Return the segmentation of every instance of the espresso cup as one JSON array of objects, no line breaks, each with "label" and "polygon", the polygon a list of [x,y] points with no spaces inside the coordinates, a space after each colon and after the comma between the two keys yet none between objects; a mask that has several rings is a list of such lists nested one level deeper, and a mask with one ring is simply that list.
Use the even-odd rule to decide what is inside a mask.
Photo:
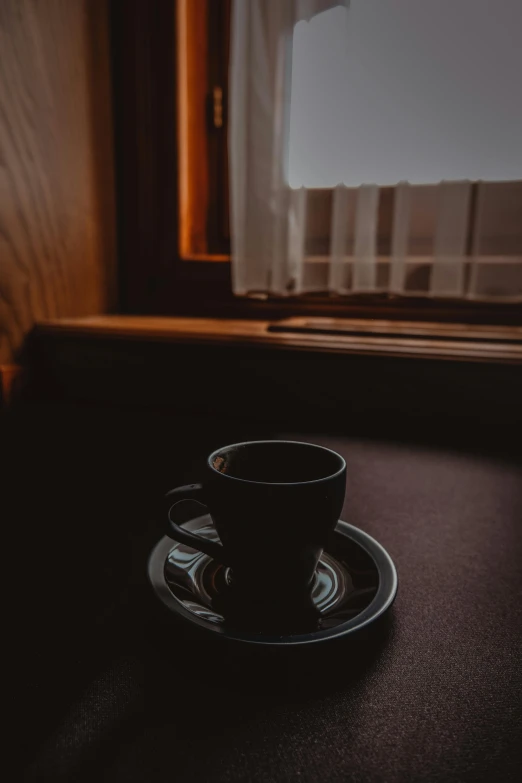
[{"label": "espresso cup", "polygon": [[[317,564],[329,537],[339,518],[345,497],[346,463],[341,456],[328,448],[306,443],[273,440],[238,443],[216,450],[208,457],[203,482],[173,489],[165,495],[168,503],[168,535],[175,540],[205,553],[230,569],[231,582],[236,593],[251,596],[268,604],[286,606],[298,603],[310,596]],[[176,524],[172,516],[175,505],[184,500],[193,500],[207,506],[221,542],[210,541]]]}]

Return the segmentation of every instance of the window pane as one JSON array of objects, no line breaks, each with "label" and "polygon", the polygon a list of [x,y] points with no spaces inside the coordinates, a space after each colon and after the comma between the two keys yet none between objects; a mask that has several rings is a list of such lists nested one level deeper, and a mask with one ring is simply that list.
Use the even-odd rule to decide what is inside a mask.
[{"label": "window pane", "polygon": [[371,183],[390,186],[404,179],[418,184],[460,179],[509,180],[522,178],[522,48],[520,40],[522,28],[522,0],[351,0],[350,10],[334,8],[296,26],[293,43],[289,162],[289,179],[291,186],[330,187],[342,182],[350,186]]}]

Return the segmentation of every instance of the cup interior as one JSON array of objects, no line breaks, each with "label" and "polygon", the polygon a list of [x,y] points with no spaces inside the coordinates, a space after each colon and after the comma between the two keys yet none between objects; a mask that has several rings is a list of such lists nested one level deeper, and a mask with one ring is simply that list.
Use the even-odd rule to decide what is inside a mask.
[{"label": "cup interior", "polygon": [[335,452],[323,447],[312,444],[278,440],[241,443],[225,447],[213,453],[209,459],[210,466],[216,471],[227,476],[249,482],[273,484],[292,484],[319,481],[339,473],[345,466],[343,458]]}]

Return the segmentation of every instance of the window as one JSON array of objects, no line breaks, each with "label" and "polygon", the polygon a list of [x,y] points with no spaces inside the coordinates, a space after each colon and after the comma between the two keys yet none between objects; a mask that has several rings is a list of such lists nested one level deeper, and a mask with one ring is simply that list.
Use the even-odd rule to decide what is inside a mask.
[{"label": "window", "polygon": [[[153,10],[136,12],[135,29],[122,38],[148,50],[137,56],[147,60],[145,85],[134,91],[132,101],[142,101],[139,113],[135,107],[132,118],[139,124],[135,134],[139,138],[144,128],[143,114],[148,115],[146,134],[149,138],[146,154],[154,159],[156,180],[151,187],[149,163],[132,181],[136,201],[140,200],[151,224],[140,228],[143,248],[129,238],[135,227],[128,225],[127,253],[134,258],[126,275],[129,309],[142,312],[217,314],[226,309],[248,316],[316,313],[324,315],[404,318],[490,322],[520,322],[520,307],[506,305],[500,307],[479,303],[416,301],[399,302],[380,295],[353,297],[344,301],[317,294],[297,300],[258,302],[236,300],[230,293],[230,233],[229,222],[227,128],[229,40],[231,0],[172,0],[172,4],[156,3]],[[520,245],[520,222],[517,216],[520,185],[510,183],[510,190],[499,187],[492,200],[503,206],[492,216],[491,239],[505,253]],[[332,207],[331,178],[318,178],[306,180],[311,184],[322,183],[309,191],[309,211],[313,225],[311,252],[321,255],[328,247]],[[379,174],[378,253],[388,253],[395,198],[394,173]],[[310,172],[295,173],[299,150],[312,142],[295,136],[299,108],[297,83],[289,161],[290,177],[312,177]],[[425,232],[430,229],[429,186],[423,186],[427,208],[419,206],[412,247],[422,252]],[[476,208],[476,186],[471,187],[469,248],[473,240],[473,224]],[[323,24],[339,11],[335,9],[307,24]],[[296,30],[294,58],[298,64],[300,30]],[[131,103],[129,72],[125,71],[127,103]],[[143,29],[148,24],[150,29],[147,45],[142,42]],[[170,88],[177,98],[170,106],[166,98]],[[358,0],[354,0],[351,9],[357,11]],[[168,76],[169,62],[176,65]],[[297,81],[300,69],[296,66],[294,76]],[[169,146],[175,137],[178,148]],[[130,115],[124,106],[122,117]],[[153,192],[153,198],[146,198],[145,193]],[[180,218],[173,222],[173,212]]]}]

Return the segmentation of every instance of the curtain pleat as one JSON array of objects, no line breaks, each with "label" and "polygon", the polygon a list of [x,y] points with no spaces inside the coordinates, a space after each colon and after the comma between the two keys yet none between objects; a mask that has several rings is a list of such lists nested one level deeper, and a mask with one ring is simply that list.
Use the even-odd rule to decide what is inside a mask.
[{"label": "curtain pleat", "polygon": [[[522,233],[520,229],[522,222],[522,182],[503,183],[479,182],[477,188],[470,280],[467,294],[470,299],[501,299],[512,302],[522,301]],[[500,225],[502,234],[500,242],[498,238]]]},{"label": "curtain pleat", "polygon": [[439,186],[439,203],[434,241],[433,263],[431,271],[430,288],[430,295],[444,297],[462,297],[464,293],[464,279],[469,220],[471,182],[442,182]]},{"label": "curtain pleat", "polygon": [[406,278],[406,265],[409,248],[409,241],[411,206],[411,188],[408,182],[401,182],[395,187],[394,209],[391,248],[390,292],[397,295],[404,294]]},{"label": "curtain pleat", "polygon": [[376,247],[379,195],[379,188],[375,185],[362,185],[358,190],[356,208],[353,262],[353,277],[352,292],[375,292],[377,285]]},{"label": "curtain pleat", "polygon": [[303,272],[305,256],[306,223],[307,211],[307,192],[306,188],[302,187],[301,188],[292,190],[290,198],[288,243],[289,274],[286,285],[286,289],[285,293],[301,293],[303,290]]},{"label": "curtain pleat", "polygon": [[349,222],[347,218],[348,213],[349,193],[347,188],[343,185],[338,185],[333,192],[329,267],[328,290],[333,293],[348,294],[351,287],[351,266],[347,262],[352,253],[352,248],[349,243]]}]

